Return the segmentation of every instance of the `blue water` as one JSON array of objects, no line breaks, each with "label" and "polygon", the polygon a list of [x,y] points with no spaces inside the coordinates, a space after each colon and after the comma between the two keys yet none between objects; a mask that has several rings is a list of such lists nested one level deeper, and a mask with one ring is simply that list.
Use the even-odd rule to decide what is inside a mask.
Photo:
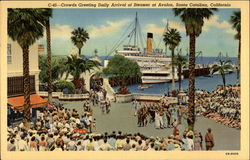
[{"label": "blue water", "polygon": [[[166,93],[172,89],[172,83],[162,83],[158,84],[149,84],[153,87],[142,90],[139,90],[136,88],[142,84],[137,84],[126,86],[129,88],[130,92],[135,93],[154,94],[162,94]],[[201,77],[196,77],[195,83],[196,89],[201,89],[209,91],[211,91],[215,90],[217,85],[221,85],[223,84],[222,79],[220,75],[214,75],[211,77],[207,77],[199,76]],[[236,72],[229,74],[226,75],[226,85],[234,85],[237,83]],[[186,78],[182,80],[182,89],[188,89],[188,78]],[[178,82],[177,83],[176,81],[175,86],[178,90]],[[113,87],[115,91],[117,91],[119,87]]]},{"label": "blue water", "polygon": [[[196,77],[196,79],[195,83],[196,89],[201,89],[209,91],[211,91],[215,90],[217,85],[221,85],[223,84],[222,80],[221,75],[214,75],[211,77],[206,77],[202,76]],[[158,84],[149,84],[153,87],[142,90],[139,90],[136,88],[142,84],[136,84],[128,86],[127,86],[132,93],[136,93],[153,94],[162,94],[166,93],[172,89],[172,83],[162,83]],[[204,58],[199,57],[197,58],[196,59],[196,64],[210,64],[215,62],[219,60],[218,59],[217,57],[202,57]],[[237,80],[236,71],[234,72],[226,75],[226,85],[233,85],[237,84]],[[182,80],[182,89],[188,89],[188,78],[186,78]],[[229,57],[231,58],[223,58],[220,60],[224,60],[231,59],[232,63],[233,64],[237,64],[237,58],[233,58]],[[115,91],[117,91],[119,87],[113,87]],[[176,88],[178,88],[178,82],[176,82],[175,85]]]}]

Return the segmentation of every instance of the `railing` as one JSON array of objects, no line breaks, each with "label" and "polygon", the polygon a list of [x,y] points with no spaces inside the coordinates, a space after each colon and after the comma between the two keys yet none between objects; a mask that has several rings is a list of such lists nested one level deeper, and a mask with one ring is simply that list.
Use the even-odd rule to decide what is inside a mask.
[{"label": "railing", "polygon": [[[121,96],[124,97],[126,98],[124,99],[128,99],[127,102],[131,101],[133,99],[141,100],[158,101],[163,98],[163,95],[159,94],[131,94],[127,95],[116,95],[117,98]],[[89,99],[89,94],[64,94],[61,92],[53,92],[52,95],[54,98],[58,98],[59,100],[66,101],[74,101],[85,100]],[[47,97],[48,95],[48,93],[46,92],[39,92],[39,95],[43,97]],[[176,101],[177,103],[177,98],[175,97],[165,97],[170,101]],[[128,96],[127,98],[125,97]],[[114,97],[109,97],[112,98]],[[111,98],[110,100],[112,100]]]},{"label": "railing", "polygon": [[66,99],[64,98],[69,99],[84,99],[89,98],[89,94],[61,94],[59,97],[59,99]]},{"label": "railing", "polygon": [[[58,98],[59,96],[63,94],[63,92],[52,92],[52,97]],[[47,97],[48,96],[48,92],[43,91],[39,91],[38,94],[43,97]]]},{"label": "railing", "polygon": [[[89,94],[63,94],[63,92],[52,92],[52,97],[54,98],[58,98],[60,100],[82,100],[89,99]],[[43,97],[48,97],[48,92],[46,92],[40,91],[38,94]]]}]

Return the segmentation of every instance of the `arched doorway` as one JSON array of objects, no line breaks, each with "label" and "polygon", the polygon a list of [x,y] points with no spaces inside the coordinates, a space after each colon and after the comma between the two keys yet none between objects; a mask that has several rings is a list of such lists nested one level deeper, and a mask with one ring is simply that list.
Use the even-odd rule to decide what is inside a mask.
[{"label": "arched doorway", "polygon": [[95,74],[91,76],[90,79],[90,89],[94,90],[95,91],[100,91],[103,85],[103,78],[99,75]]}]

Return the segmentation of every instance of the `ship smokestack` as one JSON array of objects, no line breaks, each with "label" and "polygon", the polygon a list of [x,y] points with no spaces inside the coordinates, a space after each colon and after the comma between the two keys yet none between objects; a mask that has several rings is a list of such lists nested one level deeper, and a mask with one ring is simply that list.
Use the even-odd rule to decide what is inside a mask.
[{"label": "ship smokestack", "polygon": [[152,43],[153,37],[153,33],[147,33],[147,51],[146,49],[147,53],[152,53],[153,52]]}]

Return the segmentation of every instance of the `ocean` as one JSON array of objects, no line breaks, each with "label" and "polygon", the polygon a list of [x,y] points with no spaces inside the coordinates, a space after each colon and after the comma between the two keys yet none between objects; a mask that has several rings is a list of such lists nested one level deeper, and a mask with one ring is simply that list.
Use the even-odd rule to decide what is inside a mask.
[{"label": "ocean", "polygon": [[[215,90],[217,85],[221,85],[223,84],[221,75],[214,75],[210,77],[208,77],[200,76],[195,78],[195,85],[196,89],[200,89],[204,90],[211,91]],[[154,94],[162,94],[166,93],[172,89],[172,83],[161,83],[157,84],[149,84],[153,87],[142,90],[136,88],[142,84],[135,84],[127,86],[129,89],[131,93],[135,93]],[[196,58],[196,64],[211,64],[219,60],[218,57],[200,57]],[[237,84],[237,80],[236,71],[232,73],[226,75],[226,85],[233,85]],[[230,59],[232,62],[232,64],[236,65],[237,63],[237,58],[233,57],[223,57],[225,58],[221,58],[221,60],[226,60]],[[186,78],[182,80],[182,89],[188,89],[188,78]],[[118,87],[113,87],[115,91],[116,91],[120,88]],[[175,83],[175,88],[178,88],[178,82]]]}]

